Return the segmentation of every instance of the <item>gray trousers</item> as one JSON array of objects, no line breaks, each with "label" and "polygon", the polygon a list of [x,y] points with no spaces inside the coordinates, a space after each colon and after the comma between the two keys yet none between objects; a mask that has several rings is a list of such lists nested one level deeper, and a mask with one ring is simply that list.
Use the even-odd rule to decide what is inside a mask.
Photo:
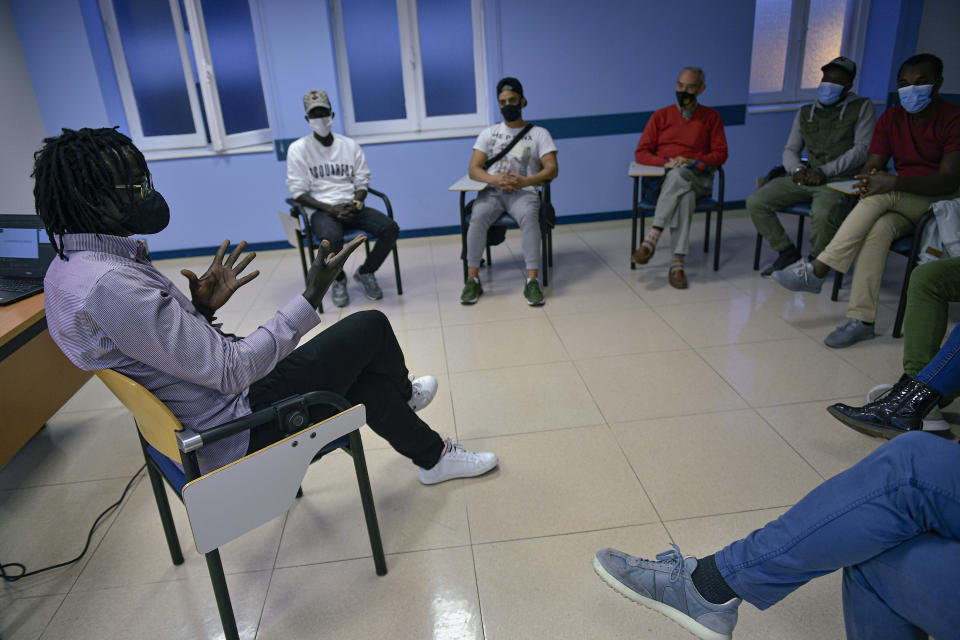
[{"label": "gray trousers", "polygon": [[705,174],[683,167],[668,170],[663,180],[656,206],[652,225],[661,228],[670,227],[673,253],[685,255],[688,253],[691,222],[697,198],[709,195],[712,191],[713,183],[713,173]]},{"label": "gray trousers", "polygon": [[479,268],[486,243],[488,228],[505,212],[515,219],[520,227],[522,249],[526,270],[535,270],[539,268],[541,235],[539,225],[539,196],[535,192],[519,190],[510,194],[490,186],[480,192],[473,205],[467,236],[467,264],[469,268]]}]

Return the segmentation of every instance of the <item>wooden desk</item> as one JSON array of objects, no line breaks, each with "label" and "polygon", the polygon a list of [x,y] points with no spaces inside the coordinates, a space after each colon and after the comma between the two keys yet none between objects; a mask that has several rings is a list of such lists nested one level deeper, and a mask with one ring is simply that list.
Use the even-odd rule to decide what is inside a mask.
[{"label": "wooden desk", "polygon": [[90,377],[91,373],[80,370],[66,358],[52,340],[47,329],[43,293],[7,306],[0,307],[0,465],[5,464]]}]

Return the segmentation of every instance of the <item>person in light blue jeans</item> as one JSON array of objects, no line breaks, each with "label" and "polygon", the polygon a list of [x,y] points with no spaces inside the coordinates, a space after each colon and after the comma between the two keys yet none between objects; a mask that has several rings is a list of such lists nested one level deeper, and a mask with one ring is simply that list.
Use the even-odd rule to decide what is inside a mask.
[{"label": "person in light blue jeans", "polygon": [[683,557],[676,545],[652,562],[610,548],[598,551],[593,562],[596,573],[619,593],[671,617],[699,637],[713,640],[731,637],[743,599],[762,610],[772,606],[812,579],[842,568],[845,627],[849,640],[868,639],[960,638],[960,444],[923,431],[911,422],[931,401],[960,392],[960,329],[955,329],[936,356],[906,387],[898,404],[887,413],[874,412],[899,430],[896,437],[849,469],[825,481],[777,519],[708,557]]},{"label": "person in light blue jeans", "polygon": [[648,561],[611,549],[598,550],[593,565],[598,574],[621,594],[667,615],[701,638],[730,638],[737,619],[737,609],[743,599],[762,610],[775,604],[813,578],[843,569],[843,605],[847,639],[869,639],[960,638],[960,445],[929,433],[911,432],[884,444],[856,465],[824,482],[779,518],[706,558],[681,557],[678,548],[659,555],[657,561]]}]

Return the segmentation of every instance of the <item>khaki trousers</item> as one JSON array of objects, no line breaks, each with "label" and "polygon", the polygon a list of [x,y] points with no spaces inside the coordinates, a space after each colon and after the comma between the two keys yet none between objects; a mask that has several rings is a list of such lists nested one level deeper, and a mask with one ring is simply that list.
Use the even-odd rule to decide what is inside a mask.
[{"label": "khaki trousers", "polygon": [[935,201],[956,197],[960,194],[937,196],[923,196],[897,191],[862,198],[845,219],[829,244],[817,257],[819,261],[842,273],[846,273],[856,259],[856,267],[853,278],[847,317],[871,323],[875,321],[881,281],[890,247],[893,241],[912,232],[916,223]]}]

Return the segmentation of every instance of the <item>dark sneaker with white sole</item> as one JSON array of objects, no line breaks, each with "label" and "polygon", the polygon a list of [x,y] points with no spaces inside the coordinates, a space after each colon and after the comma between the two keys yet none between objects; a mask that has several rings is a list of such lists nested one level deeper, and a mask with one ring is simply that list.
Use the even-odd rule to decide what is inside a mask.
[{"label": "dark sneaker with white sole", "polygon": [[529,306],[540,306],[544,304],[544,297],[543,292],[537,279],[531,279],[526,282],[524,289],[524,296]]},{"label": "dark sneaker with white sole", "polygon": [[462,291],[460,299],[461,304],[466,305],[471,305],[476,303],[483,292],[482,287],[478,278],[468,278]]}]

